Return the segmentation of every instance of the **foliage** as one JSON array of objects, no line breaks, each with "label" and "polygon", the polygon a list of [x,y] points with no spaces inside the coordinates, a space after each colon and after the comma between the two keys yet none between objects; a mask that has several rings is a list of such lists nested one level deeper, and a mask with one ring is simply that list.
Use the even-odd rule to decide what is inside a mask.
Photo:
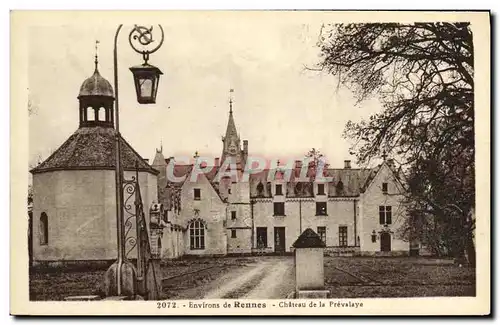
[{"label": "foliage", "polygon": [[[415,224],[421,224],[422,228],[411,230],[422,232],[428,237],[437,236],[436,240],[454,252],[463,251],[464,245],[468,245],[473,222],[470,215],[474,205],[474,112],[473,49],[472,34],[467,23],[415,23],[409,24],[388,23],[334,24],[323,27],[319,44],[322,55],[319,68],[338,77],[339,82],[351,89],[358,102],[377,95],[383,110],[358,123],[348,121],[343,136],[354,141],[351,150],[355,151],[359,162],[365,164],[385,151],[404,167],[407,172],[409,191],[408,204],[412,215],[420,220],[407,223],[411,229]],[[433,220],[433,230],[426,229],[428,219]]]}]

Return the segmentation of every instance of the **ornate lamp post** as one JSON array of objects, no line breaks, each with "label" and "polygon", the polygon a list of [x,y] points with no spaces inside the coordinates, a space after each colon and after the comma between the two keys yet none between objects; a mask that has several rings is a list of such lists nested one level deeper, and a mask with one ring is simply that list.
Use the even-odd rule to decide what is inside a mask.
[{"label": "ornate lamp post", "polygon": [[[107,296],[134,296],[137,292],[137,278],[136,267],[125,257],[124,212],[124,201],[123,186],[124,182],[122,165],[121,164],[121,135],[119,129],[119,102],[118,79],[118,59],[117,46],[118,36],[123,25],[119,25],[116,31],[114,42],[114,75],[116,136],[115,137],[115,166],[117,225],[117,260],[107,271],[105,277],[105,290]],[[145,62],[142,65],[130,68],[133,74],[137,97],[137,101],[141,104],[148,104],[156,102],[156,96],[159,82],[159,78],[162,73],[158,68],[148,64],[149,55],[155,52],[162,46],[164,38],[164,33],[161,25],[158,25],[161,33],[161,40],[157,43],[153,39],[153,27],[149,28],[135,25],[129,34],[129,44],[136,52],[142,55]],[[158,45],[150,50],[145,48],[154,43]],[[137,48],[139,44],[143,48]],[[135,240],[139,241],[139,237]]]}]

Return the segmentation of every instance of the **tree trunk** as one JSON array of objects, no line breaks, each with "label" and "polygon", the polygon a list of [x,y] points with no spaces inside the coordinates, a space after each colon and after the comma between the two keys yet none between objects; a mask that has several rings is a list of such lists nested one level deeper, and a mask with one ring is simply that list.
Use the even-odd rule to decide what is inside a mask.
[{"label": "tree trunk", "polygon": [[471,234],[468,237],[466,248],[467,259],[470,266],[475,268],[476,266],[476,258],[475,245]]}]

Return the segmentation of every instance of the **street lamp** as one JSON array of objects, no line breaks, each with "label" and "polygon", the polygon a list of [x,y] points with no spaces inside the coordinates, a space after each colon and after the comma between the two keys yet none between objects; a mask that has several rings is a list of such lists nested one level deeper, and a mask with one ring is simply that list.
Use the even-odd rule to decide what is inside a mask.
[{"label": "street lamp", "polygon": [[160,69],[154,66],[145,63],[139,66],[135,66],[130,68],[133,74],[137,97],[137,101],[142,104],[151,104],[156,102],[156,97],[160,75],[163,74]]},{"label": "street lamp", "polygon": [[[135,296],[137,292],[137,272],[135,266],[125,257],[124,202],[124,182],[123,171],[121,161],[121,137],[119,129],[119,104],[118,81],[118,61],[117,44],[119,33],[123,25],[121,23],[116,30],[114,41],[114,80],[115,102],[115,149],[116,147],[115,162],[116,201],[117,221],[117,260],[107,271],[105,275],[105,292],[107,296]],[[163,45],[164,35],[161,25],[158,25],[161,33],[161,40],[157,43],[153,40],[153,27],[147,28],[143,26],[134,25],[129,35],[129,44],[137,53],[142,54],[144,60],[144,64],[138,67],[134,67],[130,68],[134,76],[134,83],[136,88],[137,100],[140,104],[144,104],[155,103],[159,80],[159,76],[163,73],[159,69],[147,63],[149,59],[149,55],[155,52]],[[153,43],[158,44],[154,48],[149,49],[145,48]],[[139,264],[139,246],[137,246],[137,259]],[[136,186],[140,186],[138,177],[136,180]],[[135,215],[139,227],[139,216]],[[142,239],[136,238],[137,243]]]}]

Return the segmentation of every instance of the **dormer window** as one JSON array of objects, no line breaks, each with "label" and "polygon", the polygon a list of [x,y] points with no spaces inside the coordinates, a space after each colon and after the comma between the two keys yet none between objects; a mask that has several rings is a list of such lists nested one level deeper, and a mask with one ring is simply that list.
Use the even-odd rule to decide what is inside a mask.
[{"label": "dormer window", "polygon": [[323,184],[318,184],[318,188],[317,195],[325,195],[325,185]]},{"label": "dormer window", "polygon": [[261,197],[263,196],[264,186],[262,183],[263,182],[259,182],[257,186],[257,194],[260,198]]},{"label": "dormer window", "polygon": [[277,184],[275,188],[275,195],[283,195],[282,189],[282,185],[281,184]]},{"label": "dormer window", "polygon": [[382,183],[382,192],[385,194],[389,193],[388,192],[388,183],[384,183],[386,182]]},{"label": "dormer window", "polygon": [[340,179],[339,181],[336,185],[336,191],[337,196],[343,195],[344,191],[344,185],[342,181]]}]

